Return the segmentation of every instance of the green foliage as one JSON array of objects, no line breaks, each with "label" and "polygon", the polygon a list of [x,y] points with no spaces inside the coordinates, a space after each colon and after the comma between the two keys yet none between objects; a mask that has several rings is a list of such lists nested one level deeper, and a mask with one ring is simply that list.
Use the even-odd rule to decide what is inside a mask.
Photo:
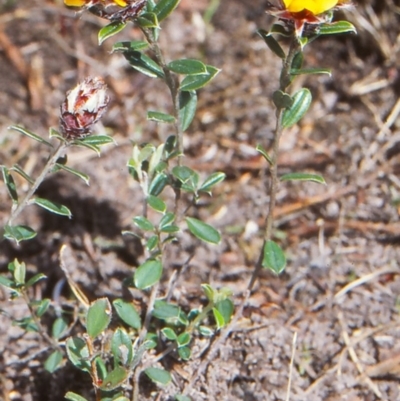
[{"label": "green foliage", "polygon": [[111,304],[107,298],[101,298],[93,302],[88,309],[86,317],[86,326],[87,332],[91,339],[93,339],[100,335],[108,326],[111,320],[112,313]]},{"label": "green foliage", "polygon": [[267,241],[264,246],[263,251],[263,256],[262,267],[267,268],[277,274],[280,274],[285,269],[286,265],[286,259],[285,255],[283,251],[279,245],[273,241]]}]

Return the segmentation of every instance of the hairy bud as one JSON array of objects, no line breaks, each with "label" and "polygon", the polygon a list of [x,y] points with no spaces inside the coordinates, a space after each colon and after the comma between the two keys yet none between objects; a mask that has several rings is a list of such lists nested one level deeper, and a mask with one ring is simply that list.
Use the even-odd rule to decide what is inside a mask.
[{"label": "hairy bud", "polygon": [[106,110],[109,100],[107,93],[107,87],[102,78],[96,77],[92,78],[87,78],[76,86],[75,88],[68,92],[66,97],[60,108],[60,127],[62,136],[68,140],[72,140],[82,138],[89,135],[92,127],[102,116]]}]

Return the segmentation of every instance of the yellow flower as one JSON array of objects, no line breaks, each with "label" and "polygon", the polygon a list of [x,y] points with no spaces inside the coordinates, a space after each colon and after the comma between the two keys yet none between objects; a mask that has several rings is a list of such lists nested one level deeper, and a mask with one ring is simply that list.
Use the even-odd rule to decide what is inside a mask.
[{"label": "yellow flower", "polygon": [[92,5],[96,4],[109,5],[115,4],[121,7],[125,7],[129,4],[124,0],[99,0],[95,1],[87,0],[64,0],[65,5],[73,7],[82,7],[86,5]]},{"label": "yellow flower", "polygon": [[292,13],[298,13],[304,11],[308,11],[314,15],[318,15],[326,12],[333,8],[338,4],[338,0],[283,0],[284,5],[286,10]]}]

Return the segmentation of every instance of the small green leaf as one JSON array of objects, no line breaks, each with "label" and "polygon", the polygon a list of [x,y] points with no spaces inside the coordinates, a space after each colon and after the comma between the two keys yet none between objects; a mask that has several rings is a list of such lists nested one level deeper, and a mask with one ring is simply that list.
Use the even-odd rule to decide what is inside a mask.
[{"label": "small green leaf", "polygon": [[44,274],[40,273],[38,273],[26,282],[25,285],[27,288],[34,285],[35,284],[39,281],[43,279],[47,278]]},{"label": "small green leaf", "polygon": [[181,0],[160,0],[156,5],[153,10],[153,12],[157,15],[158,19],[158,21],[161,21],[165,19],[178,5],[180,1]]},{"label": "small green leaf", "polygon": [[128,325],[138,330],[141,328],[141,320],[139,315],[134,306],[131,302],[127,302],[121,299],[117,299],[113,301],[113,304],[119,317]]},{"label": "small green leaf", "polygon": [[6,225],[4,228],[4,237],[11,240],[15,240],[18,244],[21,241],[25,240],[29,240],[35,237],[37,234],[33,229],[27,226],[21,226],[23,225],[16,226],[12,226]]},{"label": "small green leaf", "polygon": [[62,164],[57,163],[56,166],[57,169],[63,170],[76,176],[81,179],[88,185],[89,185],[89,181],[90,179],[88,175],[81,172],[77,170]]},{"label": "small green leaf", "polygon": [[140,26],[142,28],[150,29],[155,28],[159,28],[159,22],[158,18],[156,14],[152,12],[148,12],[141,14],[136,20],[136,24]]},{"label": "small green leaf", "polygon": [[48,309],[50,305],[50,299],[46,298],[42,300],[40,300],[36,310],[36,315],[41,318]]},{"label": "small green leaf", "polygon": [[271,33],[260,28],[257,32],[264,40],[267,45],[273,53],[279,57],[279,58],[284,59],[286,58],[286,55],[282,48],[277,41],[271,34]]},{"label": "small green leaf", "polygon": [[136,51],[144,50],[148,48],[149,44],[145,41],[124,41],[122,42],[118,42],[114,44],[112,48],[112,52],[116,52],[121,51],[121,52]]},{"label": "small green leaf", "polygon": [[28,182],[32,185],[34,184],[34,180],[17,164],[14,164],[12,168],[9,170],[17,172],[17,173],[21,176]]},{"label": "small green leaf", "polygon": [[34,198],[33,200],[35,204],[55,214],[66,216],[70,218],[72,217],[72,215],[70,211],[67,207],[62,205],[58,203],[53,202],[46,199],[40,198]]},{"label": "small green leaf", "polygon": [[104,41],[120,32],[126,27],[126,23],[124,23],[120,21],[114,21],[100,29],[99,33],[98,34],[98,44],[101,45]]},{"label": "small green leaf", "polygon": [[146,75],[151,77],[155,77],[164,78],[164,73],[161,67],[154,61],[143,53],[136,51],[131,52],[127,52],[123,54],[131,66],[138,71]]},{"label": "small green leaf", "polygon": [[286,174],[281,177],[280,178],[281,181],[287,181],[291,180],[302,181],[310,181],[322,184],[326,184],[325,180],[321,175],[304,173],[288,173],[290,174]]},{"label": "small green leaf", "polygon": [[291,69],[290,74],[293,75],[306,75],[325,74],[331,76],[331,70],[326,68],[310,68],[308,69]]},{"label": "small green leaf", "polygon": [[191,356],[191,349],[189,347],[185,346],[178,348],[178,353],[181,359],[185,361],[189,360]]},{"label": "small green leaf", "polygon": [[98,147],[99,146],[108,145],[106,144],[114,143],[115,145],[115,142],[113,138],[107,135],[90,135],[77,141],[74,141],[74,145],[76,143],[94,146]]},{"label": "small green leaf", "polygon": [[178,338],[174,330],[168,327],[166,327],[161,330],[164,336],[169,340],[174,341]]},{"label": "small green leaf", "polygon": [[146,198],[148,205],[154,210],[161,213],[165,213],[166,209],[166,205],[164,201],[156,196],[150,195]]},{"label": "small green leaf", "polygon": [[127,366],[131,364],[133,357],[133,350],[132,341],[130,337],[126,331],[120,328],[117,328],[114,333],[112,337],[111,344],[111,350],[115,359],[117,364],[121,364]]},{"label": "small green leaf", "polygon": [[234,307],[233,302],[229,299],[225,299],[223,300],[218,302],[216,305],[217,310],[220,312],[224,319],[225,324],[229,323],[232,317],[234,311]]},{"label": "small green leaf", "polygon": [[273,162],[271,158],[267,152],[266,151],[261,144],[258,144],[256,147],[256,149],[264,158],[272,167],[273,163]]},{"label": "small green leaf", "polygon": [[181,83],[180,88],[181,91],[194,91],[199,89],[203,87],[209,83],[220,71],[219,69],[215,67],[210,65],[206,65],[207,73],[199,75],[189,75],[184,78]]},{"label": "small green leaf", "polygon": [[303,64],[304,59],[304,55],[303,51],[298,51],[294,57],[292,63],[291,68],[295,70],[297,69],[301,69]]},{"label": "small green leaf", "polygon": [[173,223],[176,217],[174,213],[170,212],[168,212],[162,217],[159,223],[159,229],[161,230],[170,225]]},{"label": "small green leaf", "polygon": [[217,328],[218,330],[224,327],[226,323],[223,316],[218,310],[217,308],[213,308],[212,310],[213,312],[214,318],[216,322]]},{"label": "small green leaf", "polygon": [[175,121],[175,117],[169,114],[164,113],[155,111],[148,111],[147,114],[147,119],[151,121],[154,121],[160,123],[174,123]]},{"label": "small green leaf", "polygon": [[70,392],[70,391],[65,394],[64,398],[71,401],[88,401],[87,399],[73,392]]},{"label": "small green leaf", "polygon": [[105,391],[109,391],[113,390],[119,386],[126,380],[128,376],[128,372],[125,368],[121,367],[117,367],[109,373],[105,378],[101,386],[100,387],[101,390]]},{"label": "small green leaf", "polygon": [[284,109],[292,107],[293,101],[292,97],[288,94],[280,90],[278,90],[273,93],[272,98],[275,105],[278,109]]},{"label": "small green leaf", "polygon": [[338,22],[321,24],[319,28],[318,34],[321,35],[341,34],[344,33],[357,33],[356,29],[353,24],[347,21],[336,21]]},{"label": "small green leaf", "polygon": [[[149,192],[152,196],[157,197],[163,190],[166,186],[168,184],[169,180],[168,176],[164,173],[158,173],[152,180],[150,185],[149,188]],[[148,205],[152,207],[150,204]]]},{"label": "small green leaf", "polygon": [[58,340],[60,338],[67,332],[68,326],[68,325],[65,319],[61,317],[56,319],[52,326],[52,337]]},{"label": "small green leaf", "polygon": [[22,262],[20,263],[16,258],[13,263],[14,267],[13,273],[14,279],[17,284],[25,284],[26,270],[26,266],[24,262]]},{"label": "small green leaf", "polygon": [[147,240],[146,247],[149,251],[151,251],[155,249],[159,242],[158,236],[157,235],[153,235]]},{"label": "small green leaf", "polygon": [[137,216],[133,218],[134,224],[142,230],[145,231],[154,231],[155,227],[154,226],[146,217],[142,216]]},{"label": "small green leaf", "polygon": [[2,285],[6,287],[6,288],[13,289],[13,288],[15,285],[14,281],[9,279],[6,277],[2,275],[0,275],[0,285]]},{"label": "small green leaf", "polygon": [[179,347],[187,346],[190,342],[191,341],[191,337],[190,333],[184,332],[180,334],[177,339],[177,344],[178,342]]},{"label": "small green leaf", "polygon": [[184,395],[176,395],[175,397],[176,401],[191,401],[193,400],[189,397]]},{"label": "small green leaf", "polygon": [[285,25],[277,24],[273,24],[269,32],[269,34],[276,34],[281,35],[285,37],[290,37],[292,34],[286,27]]},{"label": "small green leaf", "polygon": [[263,257],[262,266],[269,269],[277,274],[279,274],[285,269],[286,265],[286,258],[284,253],[280,246],[272,240],[266,242],[263,251]]},{"label": "small green leaf", "polygon": [[89,306],[86,317],[86,326],[88,335],[93,339],[100,335],[108,326],[111,320],[112,313],[111,304],[107,298],[100,298],[95,301]]},{"label": "small green leaf", "polygon": [[156,368],[154,367],[150,367],[152,368],[147,368],[144,372],[153,382],[158,383],[163,385],[167,385],[171,380],[171,376],[169,372],[163,369]]},{"label": "small green leaf", "polygon": [[282,127],[286,128],[290,127],[297,123],[305,114],[309,108],[312,100],[312,96],[310,91],[305,88],[301,88],[293,97],[293,103],[291,107],[284,110],[282,121]]},{"label": "small green leaf", "polygon": [[202,288],[207,298],[210,302],[214,302],[215,296],[217,292],[215,291],[211,285],[207,284],[201,284],[201,288]]},{"label": "small green leaf", "polygon": [[210,337],[214,335],[214,331],[210,328],[205,326],[199,326],[198,329],[201,335],[206,337]]},{"label": "small green leaf", "polygon": [[60,366],[63,358],[63,354],[60,351],[56,350],[48,357],[44,363],[44,368],[50,373],[52,373],[56,371]]},{"label": "small green leaf", "polygon": [[209,176],[206,179],[201,185],[199,189],[199,191],[208,192],[216,185],[223,181],[226,177],[226,174],[222,172],[216,172],[214,173],[213,173]]},{"label": "small green leaf", "polygon": [[91,372],[91,367],[89,357],[89,350],[84,340],[78,337],[69,337],[66,341],[66,347],[67,355],[72,364],[79,369],[87,372]]},{"label": "small green leaf", "polygon": [[4,183],[5,181],[7,191],[14,204],[18,203],[18,194],[16,188],[15,182],[12,176],[9,171],[10,170],[5,167],[1,167],[3,179]]},{"label": "small green leaf", "polygon": [[7,128],[10,130],[14,130],[35,140],[40,143],[45,144],[50,147],[53,147],[53,145],[49,142],[45,140],[36,134],[20,126],[18,126],[14,125]]},{"label": "small green leaf", "polygon": [[189,230],[193,235],[199,239],[213,244],[217,244],[221,241],[221,237],[219,233],[216,229],[200,220],[190,217],[185,218]]},{"label": "small green leaf", "polygon": [[162,273],[162,263],[158,260],[150,259],[145,262],[141,265],[139,267],[135,272],[134,277],[135,286],[140,289],[144,289],[148,288],[152,286],[160,280]]},{"label": "small green leaf", "polygon": [[168,303],[160,300],[155,302],[155,304],[154,308],[152,312],[152,315],[157,318],[163,320],[178,319],[180,312],[180,308],[176,305]]},{"label": "small green leaf", "polygon": [[205,64],[198,60],[192,59],[179,59],[181,60],[176,60],[169,63],[167,67],[172,71],[178,74],[188,75],[192,75],[207,74],[207,69]]},{"label": "small green leaf", "polygon": [[196,112],[197,104],[197,94],[195,90],[191,91],[181,91],[179,97],[179,117],[181,125],[181,128],[183,132],[187,130],[194,118]]}]

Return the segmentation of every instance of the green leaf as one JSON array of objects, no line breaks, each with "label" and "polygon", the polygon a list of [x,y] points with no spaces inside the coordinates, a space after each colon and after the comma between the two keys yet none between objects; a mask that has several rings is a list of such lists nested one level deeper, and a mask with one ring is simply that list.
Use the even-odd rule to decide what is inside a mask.
[{"label": "green leaf", "polygon": [[50,305],[50,299],[46,298],[40,301],[37,307],[36,314],[38,317],[42,317],[44,314],[48,309]]},{"label": "green leaf", "polygon": [[145,231],[154,231],[155,227],[154,226],[146,217],[142,216],[137,216],[133,218],[134,224],[142,230]]},{"label": "green leaf", "polygon": [[65,394],[64,398],[71,401],[88,401],[87,399],[73,392],[70,392],[70,391]]},{"label": "green leaf", "polygon": [[124,23],[120,21],[114,21],[100,29],[100,30],[98,34],[98,44],[100,45],[107,39],[115,35],[120,32],[126,27],[126,23]]},{"label": "green leaf", "polygon": [[112,337],[111,344],[111,350],[115,359],[116,364],[121,364],[125,366],[130,365],[133,359],[133,350],[132,341],[130,337],[126,331],[120,328],[117,328],[114,333]]},{"label": "green leaf", "polygon": [[229,299],[225,299],[221,301],[219,301],[216,305],[217,309],[223,317],[225,324],[228,324],[232,317],[233,316],[234,308],[233,302]]},{"label": "green leaf", "polygon": [[260,28],[257,32],[263,39],[272,52],[280,58],[285,60],[286,56],[286,55],[282,48],[277,41],[271,34],[271,33]]},{"label": "green leaf", "polygon": [[305,88],[301,88],[293,97],[293,103],[291,107],[284,110],[282,121],[282,127],[286,128],[290,127],[297,123],[305,114],[309,108],[312,100],[312,96],[310,91]]},{"label": "green leaf", "polygon": [[62,205],[58,203],[53,202],[46,199],[40,198],[34,198],[33,200],[35,204],[55,214],[66,216],[70,218],[72,217],[72,215],[70,211],[67,207]]},{"label": "green leaf", "polygon": [[9,279],[6,277],[2,275],[0,275],[0,285],[2,285],[6,287],[6,288],[13,289],[13,288],[15,285],[14,281]]},{"label": "green leaf", "polygon": [[50,147],[53,147],[53,145],[49,142],[45,140],[36,134],[20,126],[14,125],[7,128],[10,130],[14,130],[18,132],[31,138],[40,143],[45,144]]},{"label": "green leaf", "polygon": [[164,201],[161,199],[155,196],[151,195],[149,195],[146,200],[148,205],[154,210],[161,213],[165,213],[166,209],[166,205]]},{"label": "green leaf", "polygon": [[90,135],[88,136],[73,142],[75,144],[82,144],[86,145],[97,146],[95,147],[106,145],[112,143],[116,144],[115,143],[114,139],[111,137],[107,135]]},{"label": "green leaf", "polygon": [[1,169],[2,171],[3,181],[5,182],[7,191],[14,204],[18,203],[18,194],[16,188],[15,182],[12,176],[7,168],[3,166]]},{"label": "green leaf", "polygon": [[179,347],[187,346],[190,342],[191,341],[191,337],[190,333],[184,332],[180,334],[177,339],[177,344],[178,342]]},{"label": "green leaf", "polygon": [[281,177],[280,178],[281,181],[287,181],[291,180],[302,181],[310,181],[322,184],[326,184],[325,180],[321,175],[304,173],[288,173],[290,174],[286,174]]},{"label": "green leaf", "polygon": [[158,18],[156,14],[152,12],[148,12],[141,14],[136,20],[136,24],[140,26],[141,28],[145,28],[150,29],[159,27],[159,22]]},{"label": "green leaf", "polygon": [[146,247],[149,251],[153,251],[155,249],[159,242],[158,236],[157,235],[153,235],[147,240]]},{"label": "green leaf", "polygon": [[215,67],[210,65],[206,65],[207,73],[199,75],[189,75],[184,78],[181,83],[180,88],[181,91],[192,91],[197,90],[203,87],[209,83],[220,71],[219,69]]},{"label": "green leaf", "polygon": [[181,359],[185,361],[189,360],[191,356],[191,349],[189,347],[185,346],[178,348],[178,353]]},{"label": "green leaf", "polygon": [[56,319],[52,326],[52,337],[58,340],[60,338],[67,332],[68,326],[68,325],[65,319],[61,317],[60,317]]},{"label": "green leaf", "polygon": [[16,226],[12,226],[6,225],[4,229],[4,237],[11,240],[14,240],[18,243],[24,240],[29,240],[33,238],[37,235],[35,231],[31,228],[27,226],[21,226],[23,225]]},{"label": "green leaf", "polygon": [[44,274],[40,273],[38,273],[26,282],[25,285],[27,288],[34,285],[35,284],[39,281],[43,279],[47,278]]},{"label": "green leaf", "polygon": [[72,364],[79,369],[87,372],[91,372],[91,367],[89,359],[89,350],[84,340],[78,337],[69,337],[66,341],[66,347],[67,355]]},{"label": "green leaf", "polygon": [[189,91],[180,92],[179,97],[179,116],[182,132],[186,131],[190,125],[194,118],[196,112],[197,104],[197,94],[195,90]]},{"label": "green leaf", "polygon": [[167,227],[173,223],[176,217],[174,213],[170,212],[168,212],[162,217],[159,223],[159,229],[162,230],[166,227]]},{"label": "green leaf", "polygon": [[163,369],[156,368],[154,367],[150,367],[152,368],[147,368],[144,372],[153,382],[158,383],[163,385],[167,385],[171,380],[171,376],[169,372]]},{"label": "green leaf", "polygon": [[321,35],[341,34],[344,33],[357,33],[356,29],[353,24],[347,21],[336,21],[338,22],[321,24],[319,28],[318,34]]},{"label": "green leaf", "polygon": [[199,191],[208,192],[216,185],[223,181],[226,177],[226,174],[222,172],[216,172],[214,173],[213,173],[209,176],[206,179],[201,185],[199,189]]},{"label": "green leaf", "polygon": [[118,42],[114,44],[112,48],[112,52],[116,52],[121,51],[119,52],[138,51],[147,49],[149,45],[148,42],[144,41],[125,41],[121,42]]},{"label": "green leaf", "polygon": [[25,284],[26,270],[26,266],[24,262],[20,263],[16,258],[13,263],[14,264],[14,268],[13,273],[14,279],[17,284]]},{"label": "green leaf", "polygon": [[14,171],[18,173],[21,176],[28,182],[32,185],[34,184],[34,180],[17,164],[14,164],[10,171]]},{"label": "green leaf", "polygon": [[50,373],[52,373],[57,370],[60,366],[63,358],[63,354],[60,351],[56,350],[48,357],[44,363],[44,368]]},{"label": "green leaf", "polygon": [[286,28],[286,26],[279,24],[273,24],[269,32],[269,34],[276,34],[281,35],[285,37],[289,37],[293,34]]},{"label": "green leaf", "polygon": [[113,390],[118,387],[126,380],[128,376],[128,372],[125,368],[121,367],[117,367],[109,373],[105,378],[101,386],[100,387],[101,390],[105,391],[109,391]]},{"label": "green leaf", "polygon": [[70,392],[70,391],[65,394],[64,398],[71,401],[88,401],[87,399],[73,392]]},{"label": "green leaf", "polygon": [[217,308],[213,308],[212,310],[213,312],[214,318],[216,322],[217,328],[218,330],[224,327],[226,323],[223,316],[218,310]]},{"label": "green leaf", "polygon": [[131,302],[127,302],[121,299],[117,299],[113,301],[113,304],[119,317],[128,325],[133,328],[137,330],[141,329],[141,320],[139,315],[134,306]]},{"label": "green leaf", "polygon": [[261,144],[258,144],[256,147],[256,149],[264,158],[272,167],[273,163],[273,162],[271,158],[267,152],[266,151]]},{"label": "green leaf", "polygon": [[147,114],[147,118],[148,120],[157,122],[162,123],[174,123],[175,121],[175,117],[169,114],[164,113],[155,111],[148,111]]},{"label": "green leaf", "polygon": [[134,277],[135,286],[140,289],[144,289],[148,288],[152,286],[160,280],[162,273],[162,265],[160,261],[154,259],[150,259],[145,262],[141,265],[139,267],[135,272]]},{"label": "green leaf", "polygon": [[166,327],[161,330],[161,331],[165,337],[169,340],[174,341],[178,338],[174,330],[168,327]]},{"label": "green leaf", "polygon": [[286,265],[286,258],[284,253],[280,246],[275,242],[270,240],[265,243],[263,251],[263,257],[262,266],[269,269],[279,275],[285,269]]},{"label": "green leaf", "polygon": [[205,64],[198,60],[194,59],[181,59],[179,60],[175,60],[169,63],[167,67],[175,73],[179,74],[188,75],[192,75],[207,74],[207,68]]},{"label": "green leaf", "polygon": [[214,331],[210,328],[206,326],[199,326],[198,329],[201,335],[206,337],[210,337],[214,335]]},{"label": "green leaf", "polygon": [[81,179],[88,185],[89,185],[89,181],[90,179],[88,175],[81,172],[77,170],[62,164],[56,163],[56,168],[62,170],[63,170],[76,176]]},{"label": "green leaf", "polygon": [[153,12],[157,15],[158,19],[158,21],[161,21],[165,19],[178,5],[180,1],[181,0],[160,0],[156,5],[153,10]]},{"label": "green leaf", "polygon": [[[161,193],[168,183],[169,180],[167,175],[164,173],[158,173],[152,180],[150,185],[149,188],[149,192],[152,196],[156,197]],[[148,205],[152,207],[150,204]],[[148,200],[150,197],[149,195]]]},{"label": "green leaf", "polygon": [[159,300],[155,302],[154,308],[151,315],[161,320],[174,320],[178,319],[180,313],[180,309],[178,306],[164,301]]},{"label": "green leaf", "polygon": [[207,284],[201,284],[201,288],[202,288],[207,298],[210,302],[214,302],[215,297],[217,293],[211,285]]},{"label": "green leaf", "polygon": [[217,230],[211,226],[195,218],[189,217],[185,219],[188,226],[189,231],[196,237],[201,240],[214,244],[218,244],[221,240],[221,236]]},{"label": "green leaf", "polygon": [[146,75],[151,77],[155,77],[164,78],[164,73],[161,67],[154,61],[143,53],[136,51],[128,52],[124,53],[124,55],[131,66],[138,71]]},{"label": "green leaf", "polygon": [[273,101],[275,105],[278,109],[284,109],[292,107],[293,101],[292,97],[288,94],[280,90],[278,90],[273,93],[272,98]]},{"label": "green leaf", "polygon": [[86,326],[88,335],[93,339],[100,335],[108,326],[111,320],[112,313],[111,304],[107,298],[100,298],[95,301],[89,306],[86,317]]},{"label": "green leaf", "polygon": [[331,70],[326,68],[310,68],[308,69],[291,69],[290,74],[293,75],[306,75],[325,74],[331,76]]},{"label": "green leaf", "polygon": [[304,59],[304,55],[303,51],[298,51],[294,57],[292,63],[291,68],[295,70],[297,69],[301,69],[303,64]]}]

